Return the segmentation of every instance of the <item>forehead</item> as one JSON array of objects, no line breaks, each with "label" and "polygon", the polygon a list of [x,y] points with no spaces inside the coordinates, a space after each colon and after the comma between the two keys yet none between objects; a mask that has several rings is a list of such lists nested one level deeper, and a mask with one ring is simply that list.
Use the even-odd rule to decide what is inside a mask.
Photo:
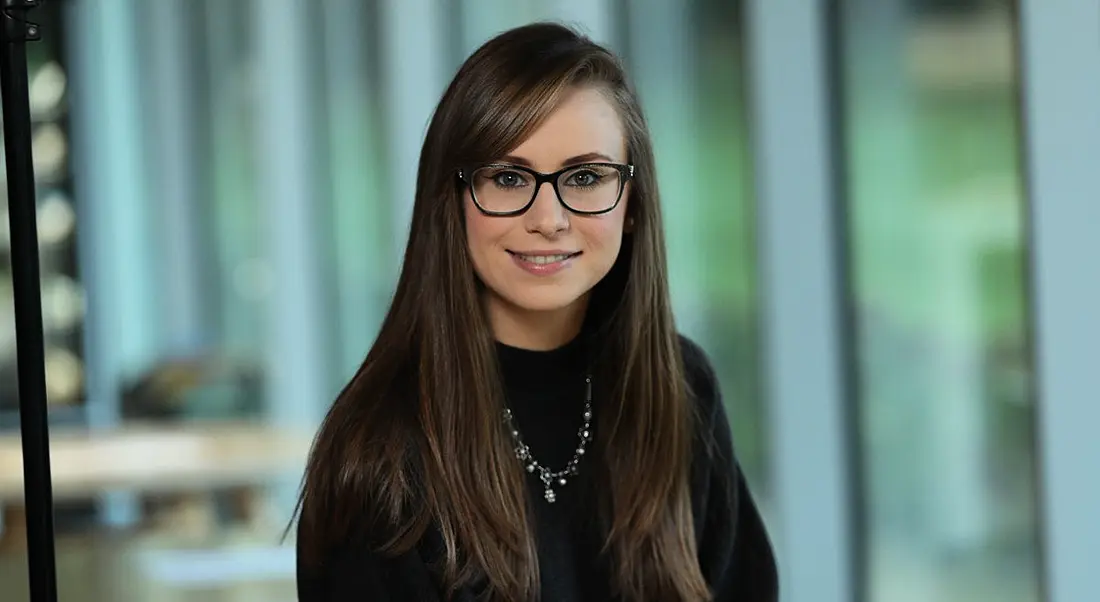
[{"label": "forehead", "polygon": [[567,91],[558,105],[542,124],[523,142],[508,154],[525,159],[538,169],[555,170],[566,158],[593,153],[603,154],[618,162],[625,162],[627,153],[625,135],[619,114],[615,106],[602,91],[589,87]]}]

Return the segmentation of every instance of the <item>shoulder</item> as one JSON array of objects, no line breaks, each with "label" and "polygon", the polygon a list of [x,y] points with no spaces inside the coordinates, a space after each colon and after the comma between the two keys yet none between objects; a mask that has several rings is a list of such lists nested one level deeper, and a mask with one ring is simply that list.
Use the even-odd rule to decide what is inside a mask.
[{"label": "shoulder", "polygon": [[686,335],[678,335],[680,349],[685,382],[689,397],[696,403],[696,410],[702,420],[708,423],[712,422],[716,418],[715,414],[722,409],[720,385],[717,376],[710,358],[700,345]]},{"label": "shoulder", "polygon": [[716,371],[710,358],[700,345],[682,333],[679,337],[687,398],[694,414],[696,447],[693,457],[696,469],[703,472],[694,476],[696,484],[707,482],[712,471],[716,470],[727,478],[735,471],[737,463],[734,454],[731,427]]},{"label": "shoulder", "polygon": [[710,358],[699,344],[681,332],[678,337],[681,355],[685,371],[688,378],[699,382],[694,384],[705,384],[705,381],[714,379],[714,373]]}]

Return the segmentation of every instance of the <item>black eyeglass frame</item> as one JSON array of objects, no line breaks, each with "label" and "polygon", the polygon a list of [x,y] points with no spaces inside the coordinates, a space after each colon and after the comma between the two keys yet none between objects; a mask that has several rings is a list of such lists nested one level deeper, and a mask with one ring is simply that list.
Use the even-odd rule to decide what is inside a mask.
[{"label": "black eyeglass frame", "polygon": [[[480,212],[487,216],[496,217],[508,217],[520,215],[528,211],[533,204],[543,183],[550,183],[560,204],[573,214],[589,216],[604,214],[614,210],[620,202],[626,185],[634,176],[635,168],[634,164],[623,164],[607,162],[594,162],[567,166],[553,173],[543,173],[524,166],[505,163],[494,163],[483,165],[473,169],[459,169],[457,173],[460,180],[469,186],[472,199]],[[609,208],[593,211],[588,211],[575,209],[565,202],[560,192],[558,180],[565,173],[586,167],[606,167],[615,169],[620,175],[619,189],[614,203]],[[510,211],[491,211],[482,206],[478,200],[471,179],[474,172],[485,168],[505,168],[525,172],[535,178],[535,185],[530,199],[525,205],[518,209]]]}]

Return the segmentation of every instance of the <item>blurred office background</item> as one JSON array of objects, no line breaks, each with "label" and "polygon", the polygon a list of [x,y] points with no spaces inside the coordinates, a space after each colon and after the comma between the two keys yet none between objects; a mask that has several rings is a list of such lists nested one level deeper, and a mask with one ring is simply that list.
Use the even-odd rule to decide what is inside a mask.
[{"label": "blurred office background", "polygon": [[[1047,398],[1038,395],[1036,275],[1030,239],[1041,159],[1061,148],[1027,135],[1048,113],[1028,104],[1036,81],[1100,87],[1100,63],[1044,61],[1043,48],[1076,43],[1096,54],[1100,29],[1100,3],[991,0],[326,0],[69,0],[48,2],[34,13],[46,38],[29,46],[54,475],[61,601],[294,601],[292,543],[279,543],[314,427],[368,349],[390,296],[407,230],[419,147],[431,110],[456,67],[477,45],[504,28],[546,18],[575,23],[623,55],[640,91],[655,137],[666,216],[674,301],[680,328],[706,348],[720,374],[740,458],[766,513],[782,563],[784,599],[794,602],[1088,602],[1056,588],[1058,541],[1049,542],[1042,459],[1047,450],[1038,434]],[[0,222],[0,600],[27,600],[8,223]],[[1045,106],[1100,110],[1100,97]],[[1081,278],[1096,278],[1096,256],[1081,257]],[[1079,474],[1090,500],[1100,476]]]}]

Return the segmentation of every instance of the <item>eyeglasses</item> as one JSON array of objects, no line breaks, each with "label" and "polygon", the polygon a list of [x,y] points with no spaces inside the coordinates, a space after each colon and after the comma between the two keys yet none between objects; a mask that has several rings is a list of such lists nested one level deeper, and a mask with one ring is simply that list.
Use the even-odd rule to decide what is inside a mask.
[{"label": "eyeglasses", "polygon": [[634,166],[614,163],[588,163],[567,167],[554,173],[544,174],[525,167],[507,164],[490,164],[471,170],[459,170],[458,177],[469,185],[475,205],[483,213],[490,216],[513,216],[523,214],[531,207],[543,183],[551,183],[560,203],[571,212],[582,215],[596,215],[609,212],[618,205],[627,181],[634,176]]}]

